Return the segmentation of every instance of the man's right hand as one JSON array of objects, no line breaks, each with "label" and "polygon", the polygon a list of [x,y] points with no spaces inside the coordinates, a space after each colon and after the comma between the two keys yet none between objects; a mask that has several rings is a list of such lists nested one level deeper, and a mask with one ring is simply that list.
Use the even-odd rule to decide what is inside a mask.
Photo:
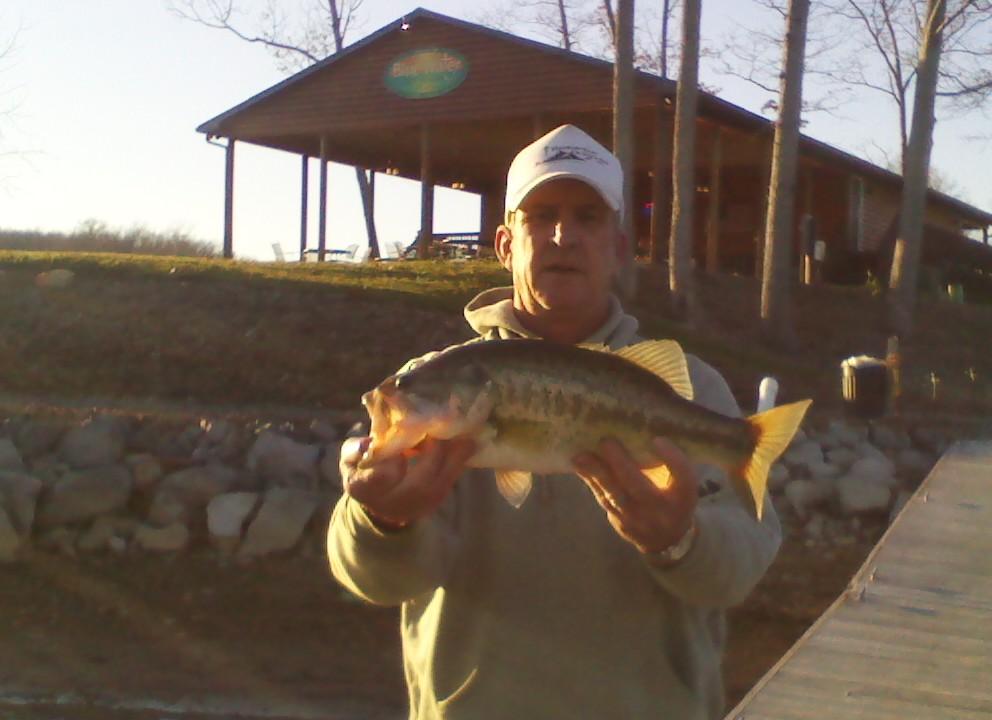
[{"label": "man's right hand", "polygon": [[357,467],[359,461],[369,446],[370,438],[348,438],[342,446],[339,464],[344,491],[361,504],[373,521],[384,529],[397,530],[419,519],[433,514],[445,499],[476,449],[474,441],[463,438],[445,441],[429,439],[419,448],[421,452],[410,461],[401,456],[390,458],[363,469]]}]

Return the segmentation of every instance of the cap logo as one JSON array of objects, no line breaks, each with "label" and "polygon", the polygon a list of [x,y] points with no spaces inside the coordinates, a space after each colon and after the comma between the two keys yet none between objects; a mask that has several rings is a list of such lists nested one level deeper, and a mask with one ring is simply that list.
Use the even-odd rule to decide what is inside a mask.
[{"label": "cap logo", "polygon": [[545,164],[567,160],[582,161],[587,161],[592,160],[602,165],[608,165],[607,161],[601,157],[596,152],[584,147],[576,146],[549,146],[544,149],[545,158],[538,164]]}]

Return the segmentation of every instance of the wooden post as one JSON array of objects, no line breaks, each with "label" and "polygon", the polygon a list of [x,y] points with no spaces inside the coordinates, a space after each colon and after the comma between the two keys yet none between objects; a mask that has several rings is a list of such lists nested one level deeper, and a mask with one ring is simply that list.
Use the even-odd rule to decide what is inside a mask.
[{"label": "wooden post", "polygon": [[318,262],[324,262],[326,258],[327,220],[328,165],[328,154],[327,141],[326,137],[322,136],[320,142],[320,179],[319,202]]},{"label": "wooden post", "polygon": [[707,273],[717,273],[719,269],[719,245],[720,223],[721,187],[722,142],[723,129],[717,126],[715,133],[711,154],[707,223],[706,264]]},{"label": "wooden post", "polygon": [[301,214],[300,237],[300,253],[299,258],[300,262],[306,261],[308,209],[308,166],[309,158],[305,153],[302,157],[301,170]]},{"label": "wooden post", "polygon": [[425,123],[421,128],[421,228],[417,256],[422,259],[428,257],[433,236],[434,194],[434,189],[431,159],[430,127]]},{"label": "wooden post", "polygon": [[499,186],[493,189],[486,190],[481,196],[480,211],[480,247],[493,247],[496,233],[499,226],[504,223],[505,188]]},{"label": "wooden post", "polygon": [[620,271],[618,287],[623,299],[632,299],[636,291],[636,280],[635,251],[638,243],[636,213],[633,203],[633,188],[635,168],[634,99],[634,0],[617,0],[614,33],[616,52],[613,79],[613,117],[612,150],[620,162],[623,173],[623,206],[622,229],[627,241],[626,256]]},{"label": "wooden post", "polygon": [[224,221],[223,257],[227,259],[233,258],[233,197],[234,175],[234,158],[235,142],[234,138],[229,138],[226,149],[225,164],[225,198]]},{"label": "wooden post", "polygon": [[671,120],[664,97],[659,92],[656,111],[654,145],[655,151],[652,184],[652,208],[650,230],[651,235],[649,257],[651,263],[658,263],[667,258],[667,243],[670,232],[671,213],[669,183],[672,176],[672,144],[673,136]]},{"label": "wooden post", "polygon": [[545,134],[544,127],[544,118],[542,114],[538,113],[533,116],[533,139],[536,140]]}]

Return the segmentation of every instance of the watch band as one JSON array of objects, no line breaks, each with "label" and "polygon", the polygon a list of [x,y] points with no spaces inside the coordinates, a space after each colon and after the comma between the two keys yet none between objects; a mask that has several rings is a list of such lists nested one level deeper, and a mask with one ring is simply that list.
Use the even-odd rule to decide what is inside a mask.
[{"label": "watch band", "polygon": [[672,565],[683,559],[687,555],[694,545],[697,533],[697,528],[694,518],[688,529],[679,541],[665,549],[652,554],[652,559],[657,562],[664,565]]}]

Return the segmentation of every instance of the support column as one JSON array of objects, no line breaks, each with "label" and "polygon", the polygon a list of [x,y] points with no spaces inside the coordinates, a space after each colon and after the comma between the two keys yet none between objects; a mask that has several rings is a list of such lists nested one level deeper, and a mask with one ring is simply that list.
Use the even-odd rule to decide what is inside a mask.
[{"label": "support column", "polygon": [[421,145],[420,149],[421,165],[421,226],[417,256],[422,259],[428,257],[433,236],[434,188],[432,168],[430,127],[426,124],[421,127]]},{"label": "support column", "polygon": [[711,154],[708,206],[706,254],[706,271],[712,274],[719,272],[719,251],[721,192],[721,175],[723,132],[722,128],[716,127]]},{"label": "support column", "polygon": [[308,167],[309,157],[303,154],[301,166],[301,214],[300,237],[300,253],[299,258],[300,262],[306,261],[305,252],[307,247],[308,197]]},{"label": "support column", "polygon": [[224,222],[223,253],[223,257],[227,259],[233,258],[233,196],[234,174],[234,158],[235,142],[234,138],[229,138],[226,149],[225,166],[225,199]]},{"label": "support column", "polygon": [[328,165],[328,156],[327,138],[322,136],[320,142],[320,175],[319,208],[318,253],[318,262],[324,262],[326,258],[327,220]]},{"label": "support column", "polygon": [[650,228],[651,237],[649,255],[650,263],[659,263],[668,258],[667,245],[671,228],[671,201],[670,180],[672,176],[672,152],[673,130],[669,104],[665,104],[665,98],[659,93],[656,112],[654,145],[655,154],[652,184],[652,210]]},{"label": "support column", "polygon": [[500,186],[494,189],[488,190],[481,194],[480,213],[480,248],[493,248],[497,229],[505,220],[505,188]]},{"label": "support column", "polygon": [[544,116],[539,113],[533,116],[533,140],[536,140],[545,134],[544,128],[545,124]]}]

